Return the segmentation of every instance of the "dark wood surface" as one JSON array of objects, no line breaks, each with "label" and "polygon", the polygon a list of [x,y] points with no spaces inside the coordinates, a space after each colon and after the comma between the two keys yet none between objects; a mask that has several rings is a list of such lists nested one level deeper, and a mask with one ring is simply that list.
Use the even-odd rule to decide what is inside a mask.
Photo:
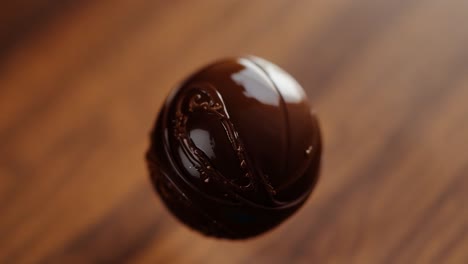
[{"label": "dark wood surface", "polygon": [[[468,263],[468,1],[459,0],[253,1],[179,1],[131,0],[100,1],[42,0],[4,2],[0,17],[0,263],[398,263]],[[166,211],[152,189],[144,160],[150,129],[166,94],[185,76],[202,65],[218,58],[239,54],[254,54],[271,60],[290,72],[304,86],[320,117],[325,147],[322,178],[312,197],[298,213],[272,232],[245,242],[222,241],[203,237],[180,224]]]}]

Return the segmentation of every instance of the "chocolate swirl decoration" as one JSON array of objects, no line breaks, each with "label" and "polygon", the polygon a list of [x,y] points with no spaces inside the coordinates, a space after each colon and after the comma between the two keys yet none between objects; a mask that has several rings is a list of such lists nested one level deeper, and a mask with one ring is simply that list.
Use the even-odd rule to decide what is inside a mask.
[{"label": "chocolate swirl decoration", "polygon": [[[174,134],[178,141],[184,153],[189,159],[201,176],[200,180],[204,182],[214,181],[226,192],[239,198],[239,194],[256,191],[260,188],[268,194],[272,202],[275,203],[274,196],[276,192],[266,178],[255,170],[251,160],[248,156],[239,134],[234,125],[231,121],[222,97],[216,89],[208,83],[197,83],[187,88],[182,96],[177,100],[176,107],[176,118],[174,128]],[[214,115],[221,124],[229,141],[233,152],[236,154],[237,160],[231,162],[237,162],[241,172],[237,177],[230,179],[218,171],[207,155],[202,150],[197,147],[188,134],[187,125],[190,115],[197,112],[208,115]]]},{"label": "chocolate swirl decoration", "polygon": [[312,191],[318,179],[321,150],[321,139],[317,120],[300,85],[286,73],[271,63],[254,57],[221,60],[204,68],[187,78],[167,99],[159,114],[155,127],[151,134],[151,145],[146,155],[153,185],[167,208],[182,222],[206,235],[234,239],[249,238],[269,230],[278,225],[300,208]]}]

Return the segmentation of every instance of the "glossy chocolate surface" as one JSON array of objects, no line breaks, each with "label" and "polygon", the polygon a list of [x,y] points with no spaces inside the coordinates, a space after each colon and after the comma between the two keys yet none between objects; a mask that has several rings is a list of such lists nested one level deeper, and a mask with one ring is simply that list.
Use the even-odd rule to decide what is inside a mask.
[{"label": "glossy chocolate surface", "polygon": [[147,157],[152,179],[156,189],[171,212],[183,222],[207,235],[228,238],[247,238],[267,231],[280,223],[293,213],[303,204],[317,182],[321,151],[321,140],[317,119],[312,113],[304,91],[292,77],[275,65],[257,57],[243,57],[219,61],[202,69],[190,77],[168,97],[160,113],[155,127],[151,135],[151,144]]}]

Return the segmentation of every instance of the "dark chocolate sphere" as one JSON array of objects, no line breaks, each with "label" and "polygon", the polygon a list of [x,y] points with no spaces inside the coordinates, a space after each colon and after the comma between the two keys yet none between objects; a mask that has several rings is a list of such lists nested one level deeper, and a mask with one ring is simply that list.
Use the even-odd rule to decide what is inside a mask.
[{"label": "dark chocolate sphere", "polygon": [[185,224],[207,235],[235,239],[251,237],[271,229],[279,224],[296,211],[306,200],[317,182],[321,152],[321,141],[319,127],[302,88],[291,76],[272,63],[256,57],[243,57],[222,60],[208,66],[195,73],[170,94],[161,110],[151,137],[151,145],[146,157],[154,186],[169,210]]}]

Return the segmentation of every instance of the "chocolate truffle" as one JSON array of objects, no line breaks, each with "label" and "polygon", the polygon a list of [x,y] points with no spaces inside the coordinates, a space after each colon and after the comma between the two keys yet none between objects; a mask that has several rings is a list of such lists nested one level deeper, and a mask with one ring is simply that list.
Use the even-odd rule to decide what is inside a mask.
[{"label": "chocolate truffle", "polygon": [[160,112],[151,136],[151,144],[147,156],[152,182],[167,208],[185,224],[207,235],[233,239],[248,238],[272,229],[294,213],[306,200],[317,183],[321,152],[321,138],[317,119],[313,113],[302,88],[291,76],[277,66],[263,59],[249,56],[222,60],[205,67],[191,76],[169,95]]}]

